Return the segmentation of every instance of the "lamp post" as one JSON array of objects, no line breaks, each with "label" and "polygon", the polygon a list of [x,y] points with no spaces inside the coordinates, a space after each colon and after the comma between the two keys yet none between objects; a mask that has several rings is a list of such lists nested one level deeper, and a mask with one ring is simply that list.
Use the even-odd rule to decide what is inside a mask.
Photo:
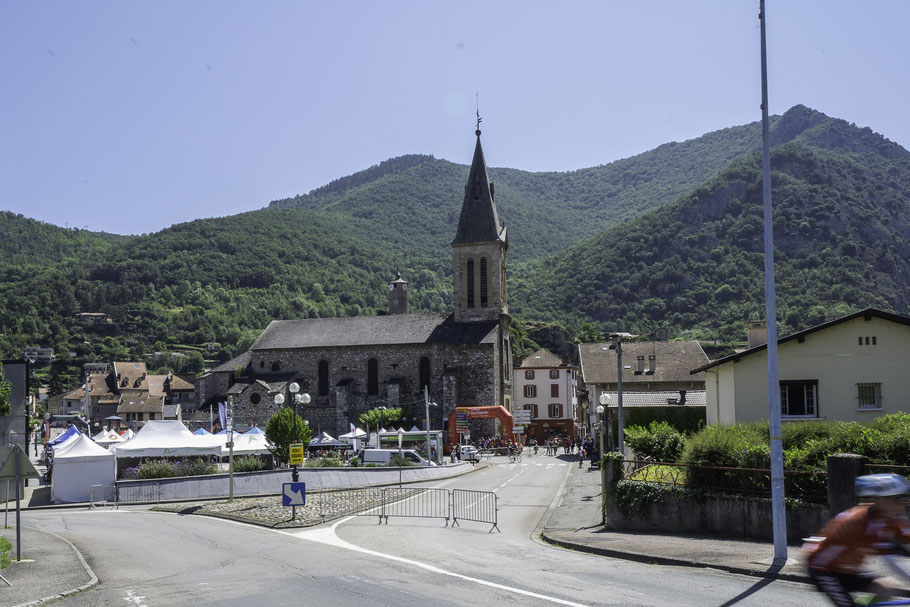
[{"label": "lamp post", "polygon": [[[299,442],[297,426],[297,404],[299,403],[303,405],[308,404],[311,399],[308,393],[299,394],[300,388],[298,382],[291,382],[288,387],[288,390],[292,396],[293,406],[293,425],[294,443]],[[292,480],[296,483],[299,479],[297,463],[292,466]]]},{"label": "lamp post", "polygon": [[605,405],[603,396],[606,394],[602,394],[600,399],[602,404],[597,406],[596,410],[600,424],[599,433],[599,445],[600,455],[603,456],[604,452],[604,438],[605,414],[604,416],[605,409]]},{"label": "lamp post", "polygon": [[623,369],[622,360],[622,340],[624,336],[633,337],[626,333],[612,333],[610,336],[613,342],[612,348],[616,348],[617,358],[617,403],[618,415],[617,438],[617,444],[621,453],[624,453],[624,428],[623,405],[622,373]]},{"label": "lamp post", "polygon": [[383,430],[383,419],[384,411],[388,409],[384,405],[377,408],[380,413],[380,422],[379,427],[377,431],[377,449],[380,449],[382,447],[381,442],[381,433]]},{"label": "lamp post", "polygon": [[435,407],[438,406],[436,402],[430,403],[428,395],[428,390],[427,386],[424,386],[425,407],[426,415],[427,457],[428,462],[432,462],[431,453],[431,449],[430,442],[431,440],[430,425],[429,408],[431,405]]}]

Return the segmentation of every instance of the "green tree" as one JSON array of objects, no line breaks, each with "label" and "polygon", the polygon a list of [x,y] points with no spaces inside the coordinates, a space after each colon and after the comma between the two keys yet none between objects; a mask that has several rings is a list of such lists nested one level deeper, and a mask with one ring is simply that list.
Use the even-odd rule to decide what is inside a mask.
[{"label": "green tree", "polygon": [[[282,462],[289,462],[289,445],[295,441],[294,424],[295,412],[289,408],[283,408],[269,419],[265,429],[266,437],[271,446],[269,447],[270,453]],[[298,441],[306,446],[311,441],[311,430],[306,420],[296,414],[296,434]]]},{"label": "green tree", "polygon": [[2,363],[0,363],[0,416],[9,415],[11,407],[10,398],[11,385],[9,381],[4,378]]},{"label": "green tree", "polygon": [[377,428],[381,425],[384,427],[396,426],[400,425],[405,417],[404,412],[402,408],[385,408],[387,409],[374,408],[360,415],[358,420],[361,425],[367,425],[372,428]]}]

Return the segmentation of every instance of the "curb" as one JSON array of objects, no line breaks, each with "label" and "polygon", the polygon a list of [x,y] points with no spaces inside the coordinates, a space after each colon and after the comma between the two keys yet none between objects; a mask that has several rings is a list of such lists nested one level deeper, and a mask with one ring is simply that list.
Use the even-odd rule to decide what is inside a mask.
[{"label": "curb", "polygon": [[87,563],[81,553],[72,542],[65,538],[53,533],[36,529],[30,527],[30,529],[52,536],[64,542],[71,547],[90,579],[87,583],[66,591],[15,606],[16,607],[30,607],[48,604],[64,599],[87,590],[98,584],[99,580]]}]

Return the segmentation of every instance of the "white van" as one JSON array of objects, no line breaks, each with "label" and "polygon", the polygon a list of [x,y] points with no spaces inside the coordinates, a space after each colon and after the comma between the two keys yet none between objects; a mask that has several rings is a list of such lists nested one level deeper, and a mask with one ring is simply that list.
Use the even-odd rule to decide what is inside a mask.
[{"label": "white van", "polygon": [[411,449],[404,449],[400,451],[397,449],[366,449],[363,453],[363,465],[372,464],[383,466],[388,466],[392,457],[400,453],[403,458],[417,465],[424,466],[436,466],[436,462],[429,462],[416,451]]}]

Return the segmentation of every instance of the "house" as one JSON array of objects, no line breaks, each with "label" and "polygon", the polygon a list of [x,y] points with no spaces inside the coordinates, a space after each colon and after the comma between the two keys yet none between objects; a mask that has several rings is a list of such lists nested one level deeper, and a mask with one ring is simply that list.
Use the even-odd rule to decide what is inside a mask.
[{"label": "house", "polygon": [[191,374],[176,374],[171,373],[159,375],[148,375],[149,395],[163,398],[162,419],[178,419],[182,420],[184,411],[192,412],[195,408],[195,376]]},{"label": "house", "polygon": [[[830,419],[866,422],[878,416],[910,409],[910,317],[869,308],[778,339],[778,362],[782,420]],[[769,419],[768,373],[767,344],[761,344],[695,368],[693,374],[707,374],[707,424],[730,424]]]},{"label": "house", "polygon": [[431,427],[441,429],[457,406],[512,406],[512,366],[506,286],[507,230],[499,221],[478,130],[473,159],[464,193],[460,217],[451,245],[454,299],[450,314],[413,314],[408,307],[408,283],[399,275],[388,283],[388,315],[272,321],[245,354],[201,376],[197,382],[197,408],[193,421],[207,423],[212,405],[232,398],[235,423],[262,424],[279,410],[274,398],[280,393],[288,405],[293,402],[287,387],[295,381],[312,399],[297,411],[312,427],[333,433],[345,433],[360,414],[379,406],[402,407],[417,420],[425,417],[424,389],[438,406],[431,409]]},{"label": "house", "polygon": [[[600,403],[600,396],[605,393],[609,397],[605,412],[609,418],[617,419],[619,401],[618,378],[622,378],[622,400],[624,425],[628,425],[632,410],[643,408],[677,408],[682,407],[697,408],[698,412],[703,414],[706,400],[704,372],[693,373],[692,370],[709,362],[707,355],[697,341],[631,341],[621,343],[622,355],[620,362],[614,343],[579,344],[579,357],[582,380],[588,391],[591,420],[595,419],[595,412]],[[620,363],[622,367],[621,376],[617,370]]]},{"label": "house", "polygon": [[577,369],[569,363],[545,349],[540,349],[522,360],[514,367],[512,384],[515,391],[513,408],[531,410],[531,422],[527,429],[524,441],[535,439],[539,443],[552,438],[567,438],[573,442],[578,434],[575,425],[577,410]]},{"label": "house", "polygon": [[54,361],[54,349],[49,347],[29,346],[23,349],[23,358],[27,359],[33,364],[48,364]]}]

